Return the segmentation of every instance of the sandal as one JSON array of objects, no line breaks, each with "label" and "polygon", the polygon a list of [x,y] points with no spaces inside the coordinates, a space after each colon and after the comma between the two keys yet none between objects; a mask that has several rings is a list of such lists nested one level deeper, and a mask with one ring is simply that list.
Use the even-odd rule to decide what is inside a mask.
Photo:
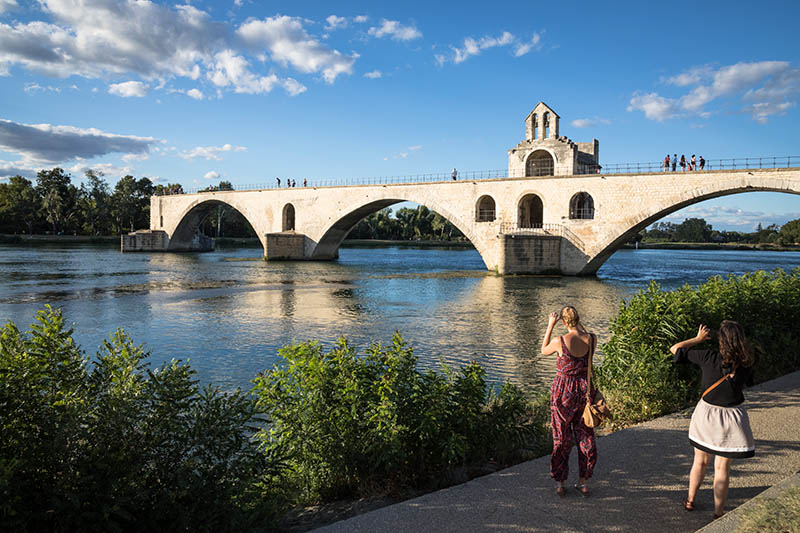
[{"label": "sandal", "polygon": [[565,489],[563,485],[558,485],[556,489],[556,494],[560,497],[562,498],[565,497]]},{"label": "sandal", "polygon": [[684,498],[683,502],[683,506],[686,511],[694,511],[695,509],[694,502]]},{"label": "sandal", "polygon": [[584,497],[588,497],[590,493],[589,488],[585,483],[583,484],[575,484],[575,489],[577,489]]},{"label": "sandal", "polygon": [[719,514],[714,513],[713,518],[713,520],[716,520],[722,517],[726,513],[722,512],[724,513],[717,515]]}]

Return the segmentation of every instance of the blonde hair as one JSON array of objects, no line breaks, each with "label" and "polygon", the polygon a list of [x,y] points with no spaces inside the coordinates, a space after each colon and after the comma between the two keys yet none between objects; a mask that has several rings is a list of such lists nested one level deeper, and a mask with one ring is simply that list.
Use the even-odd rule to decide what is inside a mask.
[{"label": "blonde hair", "polygon": [[580,319],[579,315],[577,311],[574,307],[570,306],[566,306],[560,311],[560,316],[564,323],[567,327],[572,328],[576,327],[580,323]]}]

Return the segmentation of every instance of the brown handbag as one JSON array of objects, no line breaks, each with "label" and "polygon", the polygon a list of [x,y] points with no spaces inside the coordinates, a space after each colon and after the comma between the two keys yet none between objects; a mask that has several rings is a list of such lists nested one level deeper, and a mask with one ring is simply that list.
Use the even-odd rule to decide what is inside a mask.
[{"label": "brown handbag", "polygon": [[587,383],[586,405],[583,414],[583,421],[586,426],[592,428],[602,426],[606,420],[613,420],[613,416],[601,393],[596,389],[594,398],[590,398],[592,387],[591,383],[592,379],[592,360],[597,338],[592,333],[590,351],[588,356]]}]

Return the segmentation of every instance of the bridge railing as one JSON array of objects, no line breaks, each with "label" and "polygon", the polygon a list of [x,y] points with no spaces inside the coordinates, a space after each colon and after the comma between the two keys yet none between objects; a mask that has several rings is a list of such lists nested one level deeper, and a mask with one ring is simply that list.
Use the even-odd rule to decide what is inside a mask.
[{"label": "bridge railing", "polygon": [[[294,179],[295,188],[395,184],[406,184],[449,181],[453,180],[452,172],[354,178],[347,177],[318,179],[314,178]],[[761,157],[707,159],[702,166],[698,158],[695,168],[690,168],[690,161],[686,160],[686,166],[681,167],[679,161],[675,166],[675,173],[747,169],[786,168],[800,167],[800,156],[771,156]],[[580,163],[575,175],[612,174],[634,174],[660,172],[665,172],[664,161],[621,163],[598,165]],[[549,167],[545,168],[537,168],[534,176],[524,173],[510,175],[506,169],[496,170],[458,171],[455,179],[469,181],[489,179],[498,179],[530,177],[547,177],[553,174],[553,169]],[[280,178],[280,186],[277,180],[259,184],[232,184],[233,190],[240,191],[272,189],[287,189],[287,178]],[[159,195],[185,194],[218,191],[213,186],[204,188],[182,188],[162,189],[155,193]],[[672,162],[667,172],[672,172]]]},{"label": "bridge railing", "polygon": [[543,224],[521,225],[515,223],[503,222],[500,226],[500,233],[508,235],[543,235],[564,237],[581,247],[584,247],[584,243],[580,237],[563,225],[559,224]]}]

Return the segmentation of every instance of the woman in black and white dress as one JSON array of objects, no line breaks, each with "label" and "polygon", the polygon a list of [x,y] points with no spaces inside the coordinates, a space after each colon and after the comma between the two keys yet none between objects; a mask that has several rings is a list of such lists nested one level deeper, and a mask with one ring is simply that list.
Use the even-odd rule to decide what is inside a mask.
[{"label": "woman in black and white dress", "polygon": [[710,338],[710,329],[700,324],[697,336],[677,343],[670,348],[676,363],[690,362],[702,368],[702,387],[705,392],[695,408],[690,424],[689,441],[695,449],[693,465],[690,472],[688,495],[683,507],[688,511],[694,510],[695,497],[705,475],[706,467],[714,455],[714,480],[713,484],[715,519],[723,515],[727,498],[731,463],[732,459],[752,457],[756,451],[747,411],[740,405],[744,402],[743,387],[752,383],[754,357],[752,349],[745,336],[743,329],[737,322],[724,320],[718,332],[719,352],[709,349],[695,350],[689,349]]}]

